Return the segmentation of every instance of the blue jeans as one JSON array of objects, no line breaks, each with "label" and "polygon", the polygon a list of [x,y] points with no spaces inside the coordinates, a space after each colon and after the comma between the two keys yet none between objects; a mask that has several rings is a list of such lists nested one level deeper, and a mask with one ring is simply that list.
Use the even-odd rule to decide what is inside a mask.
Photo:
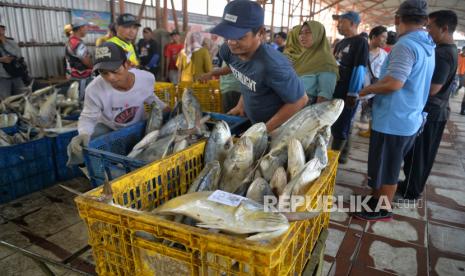
[{"label": "blue jeans", "polygon": [[359,102],[358,99],[354,108],[349,108],[345,106],[341,114],[334,124],[332,125],[331,129],[332,135],[334,139],[345,140],[349,137],[352,126],[353,119],[357,110],[357,109]]}]

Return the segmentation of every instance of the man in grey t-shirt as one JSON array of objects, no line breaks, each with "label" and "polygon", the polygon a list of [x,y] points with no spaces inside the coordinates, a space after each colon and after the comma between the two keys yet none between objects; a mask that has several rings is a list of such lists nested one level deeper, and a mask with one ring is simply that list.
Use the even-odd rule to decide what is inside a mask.
[{"label": "man in grey t-shirt", "polygon": [[3,64],[8,64],[12,62],[15,58],[20,58],[21,54],[19,47],[15,41],[11,38],[5,36],[6,30],[6,26],[2,23],[0,23],[0,81],[0,100],[1,100],[14,94],[19,94],[24,86],[24,84],[21,77],[12,77],[4,68]]}]

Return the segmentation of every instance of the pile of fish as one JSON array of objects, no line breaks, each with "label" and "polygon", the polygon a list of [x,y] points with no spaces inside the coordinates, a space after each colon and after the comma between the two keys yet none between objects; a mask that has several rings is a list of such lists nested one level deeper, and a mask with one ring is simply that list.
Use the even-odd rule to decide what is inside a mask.
[{"label": "pile of fish", "polygon": [[[177,215],[176,221],[207,228],[220,230],[227,233],[238,234],[257,234],[247,238],[251,240],[266,240],[281,235],[289,228],[288,221],[302,219],[302,216],[290,218],[278,212],[264,212],[264,196],[279,198],[305,194],[321,172],[328,165],[327,147],[330,137],[330,127],[340,115],[344,104],[342,100],[337,99],[306,107],[292,117],[269,135],[264,123],[258,123],[252,126],[234,143],[228,125],[224,122],[217,122],[208,139],[204,155],[206,165],[197,178],[190,186],[187,194],[173,199],[155,209],[153,213],[157,215]],[[238,201],[235,205],[222,204],[210,198],[221,189],[223,196]],[[306,218],[316,216],[307,214],[302,214]],[[277,203],[278,211],[281,203]],[[195,224],[193,220],[201,222]],[[188,218],[183,218],[179,214]]]},{"label": "pile of fish", "polygon": [[190,89],[185,89],[183,93],[181,102],[174,108],[170,116],[171,118],[164,125],[162,110],[157,103],[153,102],[151,111],[148,118],[144,138],[136,144],[127,156],[128,157],[148,162],[158,160],[169,155],[180,151],[197,142],[209,134],[205,123],[210,117],[202,117],[202,111],[199,102]]},{"label": "pile of fish", "polygon": [[77,126],[76,122],[62,120],[62,117],[67,116],[73,113],[79,112],[80,105],[79,98],[79,86],[78,82],[73,82],[70,86],[65,95],[58,94],[58,88],[53,85],[31,92],[30,89],[20,94],[11,96],[0,102],[0,113],[5,114],[15,114],[23,124],[33,128],[37,128],[46,135],[53,135],[59,133],[75,130]]}]

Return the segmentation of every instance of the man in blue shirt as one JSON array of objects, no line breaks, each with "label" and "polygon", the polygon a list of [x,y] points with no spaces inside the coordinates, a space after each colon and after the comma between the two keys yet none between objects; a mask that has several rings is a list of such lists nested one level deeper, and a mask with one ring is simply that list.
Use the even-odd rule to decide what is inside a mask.
[{"label": "man in blue shirt", "polygon": [[375,93],[372,115],[372,128],[368,160],[368,184],[372,189],[372,196],[368,202],[368,208],[356,213],[356,217],[365,220],[389,220],[393,217],[391,203],[397,188],[397,184],[403,158],[411,148],[420,129],[425,120],[425,116],[422,111],[428,98],[432,76],[435,66],[434,43],[429,35],[423,28],[427,21],[427,12],[428,6],[426,0],[406,0],[400,6],[396,14],[395,23],[399,38],[383,66],[379,81],[363,89],[360,93],[360,97]]},{"label": "man in blue shirt", "polygon": [[296,74],[287,58],[267,44],[261,43],[261,37],[265,35],[264,22],[264,11],[257,2],[245,0],[237,0],[229,2],[225,8],[222,22],[212,29],[211,33],[224,37],[226,41],[220,49],[219,54],[222,59],[228,66],[216,70],[202,76],[201,80],[206,80],[214,76],[219,76],[232,73],[241,84],[241,97],[238,104],[227,113],[233,115],[247,116],[253,123],[262,122],[266,123],[268,131],[274,130],[305,106],[308,100],[303,84]]}]

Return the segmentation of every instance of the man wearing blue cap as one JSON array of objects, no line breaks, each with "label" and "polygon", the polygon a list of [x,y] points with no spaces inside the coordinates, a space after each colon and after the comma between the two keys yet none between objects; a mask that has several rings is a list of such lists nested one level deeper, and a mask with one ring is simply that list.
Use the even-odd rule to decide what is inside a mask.
[{"label": "man wearing blue cap", "polygon": [[247,116],[253,123],[262,122],[266,123],[268,131],[275,129],[304,107],[308,101],[303,84],[299,79],[287,58],[267,44],[261,43],[261,36],[265,35],[264,24],[264,12],[260,5],[254,1],[237,0],[229,2],[224,10],[222,22],[212,29],[211,33],[224,37],[226,41],[218,52],[228,66],[204,75],[201,79],[205,80],[215,76],[225,75],[232,72],[241,84],[241,97],[238,104],[227,113],[234,115]]},{"label": "man wearing blue cap", "polygon": [[428,18],[428,3],[424,0],[406,0],[400,5],[395,17],[396,30],[399,36],[398,42],[394,45],[381,70],[380,80],[376,83],[365,88],[360,92],[360,96],[375,94],[373,99],[372,122],[368,159],[368,184],[372,189],[372,196],[367,203],[371,210],[366,209],[354,214],[358,218],[371,221],[382,220],[388,220],[392,218],[392,208],[390,204],[397,189],[398,179],[403,159],[412,147],[426,119],[426,114],[422,112],[429,96],[432,78],[435,67],[435,44],[424,28]]},{"label": "man wearing blue cap", "polygon": [[333,97],[345,100],[345,105],[342,113],[332,127],[333,143],[332,141],[332,149],[340,151],[339,163],[347,163],[350,148],[350,132],[354,115],[356,111],[358,102],[358,93],[362,88],[364,83],[366,68],[368,63],[369,51],[369,46],[366,38],[359,34],[357,30],[360,23],[360,17],[358,13],[350,11],[341,15],[337,15],[332,18],[338,21],[337,27],[340,34],[345,38],[335,45],[334,54],[339,66],[339,78],[334,92]]}]

